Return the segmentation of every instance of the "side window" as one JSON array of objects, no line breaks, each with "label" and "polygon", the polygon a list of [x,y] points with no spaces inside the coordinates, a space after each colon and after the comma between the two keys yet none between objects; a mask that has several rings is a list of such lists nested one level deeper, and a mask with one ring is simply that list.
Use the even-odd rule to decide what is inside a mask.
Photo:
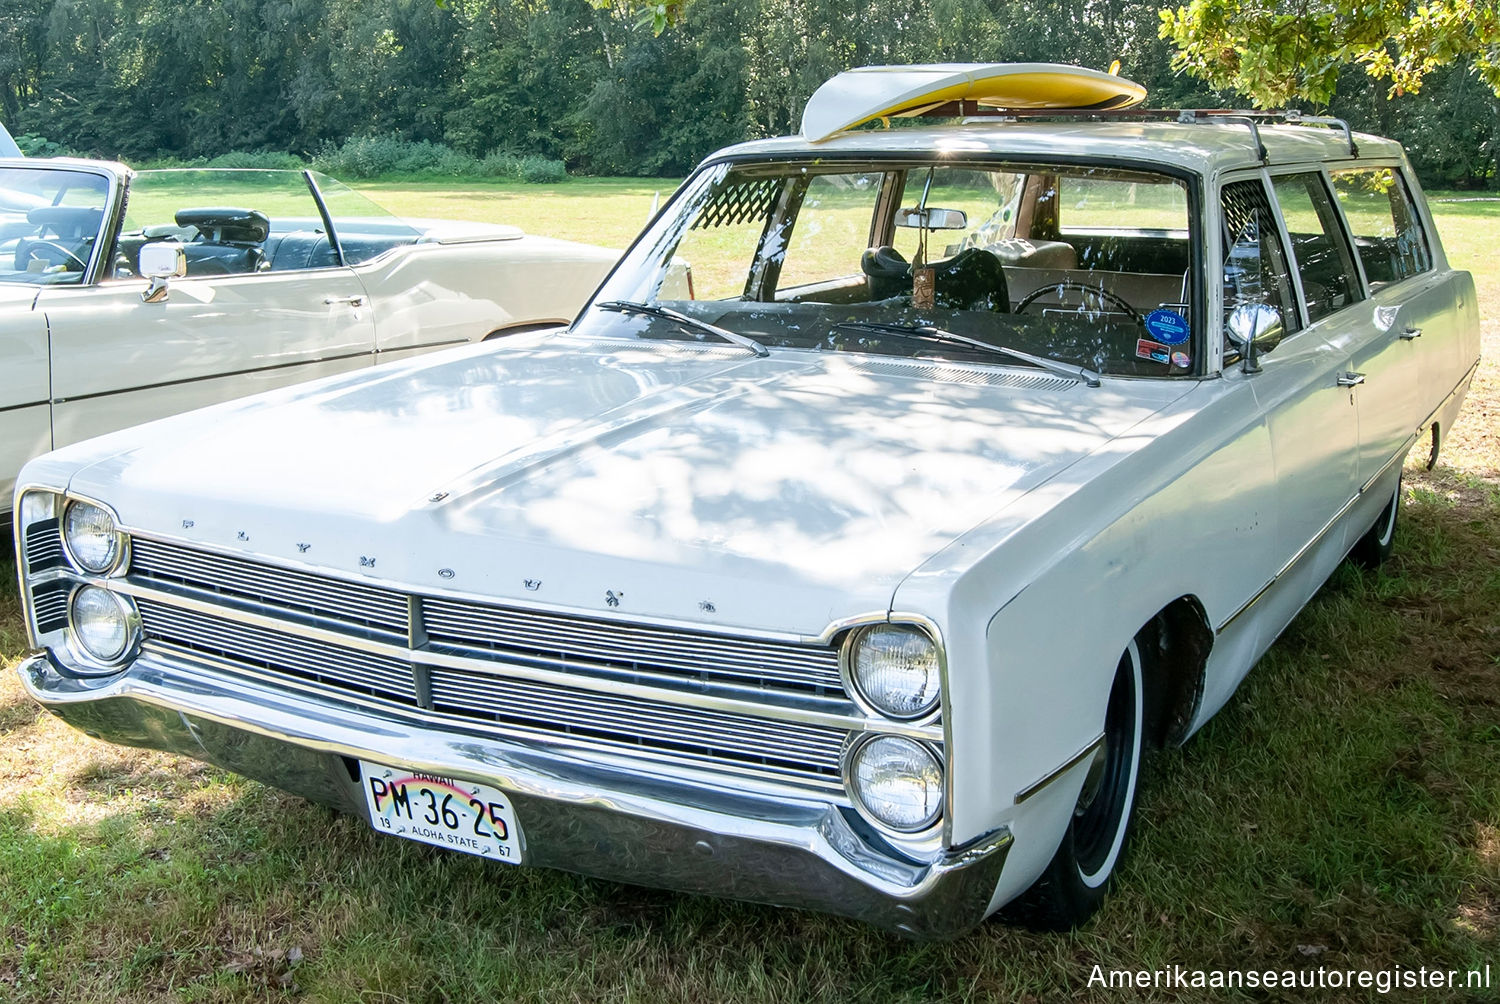
[{"label": "side window", "polygon": [[1431,253],[1409,194],[1400,176],[1392,168],[1364,168],[1332,171],[1333,186],[1348,223],[1368,281],[1372,288],[1425,272],[1432,268]]},{"label": "side window", "polygon": [[[1226,324],[1238,308],[1261,306],[1269,307],[1279,315],[1281,332],[1293,333],[1300,327],[1287,260],[1266,190],[1259,180],[1245,180],[1226,184],[1221,193],[1224,258],[1223,267],[1224,308]],[[1267,352],[1272,346],[1260,346]]]},{"label": "side window", "polygon": [[1293,257],[1301,279],[1310,321],[1315,321],[1360,299],[1353,261],[1329,195],[1318,173],[1306,173],[1273,178],[1273,186],[1292,244]]},{"label": "side window", "polygon": [[782,290],[846,278],[863,288],[864,281],[860,265],[862,255],[869,246],[874,209],[881,190],[882,174],[815,175],[809,180],[781,264],[777,288]]},{"label": "side window", "polygon": [[138,276],[140,249],[147,243],[171,240],[184,244],[188,278],[244,275],[337,266],[337,253],[330,244],[319,209],[301,171],[184,169],[139,172],[130,185],[125,222],[118,239],[110,279],[130,279]]}]

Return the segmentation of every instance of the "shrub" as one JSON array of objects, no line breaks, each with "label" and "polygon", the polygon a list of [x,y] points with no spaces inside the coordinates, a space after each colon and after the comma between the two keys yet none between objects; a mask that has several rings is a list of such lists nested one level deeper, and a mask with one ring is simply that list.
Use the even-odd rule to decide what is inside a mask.
[{"label": "shrub", "polygon": [[62,145],[51,141],[41,136],[27,133],[13,137],[18,148],[24,156],[45,158],[50,157],[69,156],[71,151]]},{"label": "shrub", "polygon": [[273,151],[249,151],[247,152],[231,152],[218,155],[207,161],[207,166],[211,168],[238,168],[272,170],[300,170],[306,166],[301,158],[289,153]]},{"label": "shrub", "polygon": [[519,177],[522,182],[537,184],[553,184],[566,181],[568,176],[565,165],[562,161],[536,156],[528,156],[520,159],[519,170]]},{"label": "shrub", "polygon": [[482,177],[514,179],[529,183],[556,183],[567,179],[564,163],[539,156],[494,152],[481,160],[440,143],[404,140],[390,136],[350,138],[341,144],[326,144],[314,158],[313,166],[333,176],[348,179],[365,179],[386,176],[430,177]]}]

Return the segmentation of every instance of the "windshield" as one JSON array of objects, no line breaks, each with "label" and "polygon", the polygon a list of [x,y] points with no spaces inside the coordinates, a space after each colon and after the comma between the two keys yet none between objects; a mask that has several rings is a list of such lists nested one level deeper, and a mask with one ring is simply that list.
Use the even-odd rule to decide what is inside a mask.
[{"label": "windshield", "polygon": [[[1073,165],[944,162],[716,164],[691,179],[676,203],[638,242],[593,302],[662,307],[776,347],[997,360],[982,347],[930,336],[934,329],[1109,374],[1162,377],[1194,373],[1191,227],[1187,186],[1178,179],[1155,173]],[[713,340],[706,332],[657,313],[591,309],[574,326],[585,333]]]},{"label": "windshield", "polygon": [[107,177],[90,173],[62,170],[7,168],[0,171],[0,281],[33,284],[81,284],[100,234],[109,187]]}]

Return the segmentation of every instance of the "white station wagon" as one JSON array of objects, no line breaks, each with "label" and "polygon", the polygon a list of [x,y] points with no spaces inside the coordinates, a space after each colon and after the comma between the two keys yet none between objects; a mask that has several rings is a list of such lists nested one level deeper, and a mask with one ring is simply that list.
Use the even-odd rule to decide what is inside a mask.
[{"label": "white station wagon", "polygon": [[273,388],[527,328],[567,323],[618,258],[616,251],[524,234],[516,227],[447,221],[399,219],[333,179],[311,171],[200,169],[133,172],[120,164],[66,159],[0,161],[0,522],[10,510],[15,476],[25,462],[43,452],[123,427]]},{"label": "white station wagon", "polygon": [[[1044,928],[1078,924],[1100,905],[1128,837],[1143,749],[1185,741],[1230,698],[1239,682],[1345,556],[1375,563],[1391,548],[1408,452],[1437,453],[1478,363],[1478,329],[1472,277],[1452,268],[1399,145],[1319,121],[1114,110],[1016,114],[984,87],[1015,68],[949,66],[856,71],[834,78],[807,112],[839,112],[833,131],[745,144],[715,154],[675,193],[571,327],[324,380],[77,444],[28,464],[17,497],[17,541],[33,654],[19,672],[37,702],[91,736],[194,756],[367,818],[376,830],[510,862],[846,915],[917,937],[953,936],[1013,901],[1017,915]],[[845,127],[915,107],[950,121],[892,129]]]}]

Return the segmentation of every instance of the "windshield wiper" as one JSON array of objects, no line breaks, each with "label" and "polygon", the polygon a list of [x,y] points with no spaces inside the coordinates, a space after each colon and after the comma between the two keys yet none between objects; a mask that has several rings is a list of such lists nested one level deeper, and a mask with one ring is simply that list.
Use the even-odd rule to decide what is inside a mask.
[{"label": "windshield wiper", "polygon": [[597,308],[630,314],[638,314],[662,318],[686,327],[708,333],[752,351],[759,357],[769,356],[769,350],[762,344],[747,336],[658,305],[633,301],[611,300],[594,303]]},{"label": "windshield wiper", "polygon": [[961,345],[1004,356],[1033,365],[1059,375],[1077,380],[1092,388],[1101,386],[1100,374],[1083,366],[1077,366],[1058,360],[1029,353],[1006,346],[992,343],[929,325],[914,325],[872,322],[844,322],[835,324],[836,328],[915,337]]}]

